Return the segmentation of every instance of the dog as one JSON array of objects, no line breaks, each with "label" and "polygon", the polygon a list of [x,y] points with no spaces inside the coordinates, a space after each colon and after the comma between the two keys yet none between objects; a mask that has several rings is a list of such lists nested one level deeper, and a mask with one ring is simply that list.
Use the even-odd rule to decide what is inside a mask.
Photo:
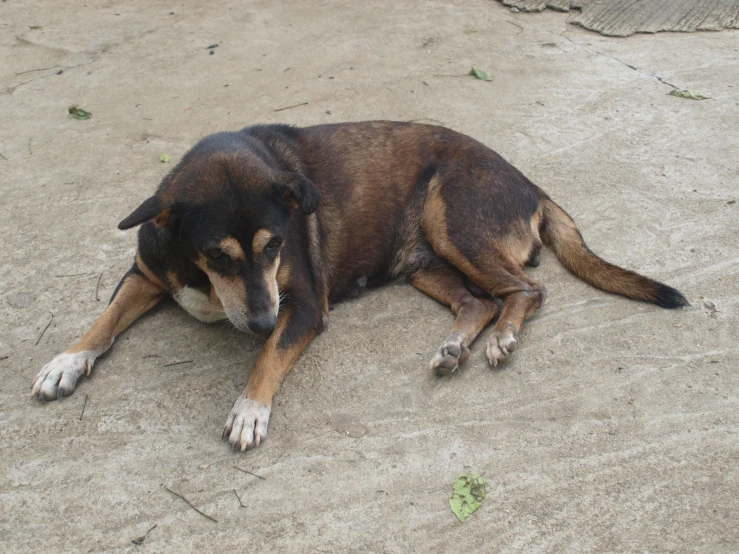
[{"label": "dog", "polygon": [[495,320],[485,354],[493,367],[507,359],[517,348],[520,327],[544,302],[547,290],[523,271],[524,266],[538,266],[541,244],[551,247],[562,264],[575,275],[596,288],[671,309],[689,304],[676,289],[604,261],[589,250],[571,217],[538,187],[496,153],[474,139],[440,126],[377,121],[296,128],[285,125],[259,125],[208,136],[195,145],[163,180],[155,193],[118,224],[121,230],[140,226],[134,264],[121,280],[104,312],[75,345],[46,364],[32,384],[32,394],[45,401],[72,394],[81,375],[89,376],[95,360],[111,346],[116,336],[168,294],[200,322],[228,320],[239,330],[268,336],[243,390],[227,417],[222,437],[241,450],[257,446],[266,437],[272,399],[285,375],[311,340],[327,326],[330,305],[366,284],[372,286],[394,279],[408,279],[412,285],[453,310],[457,321],[431,361],[430,368],[440,374],[452,374],[470,356],[469,346],[487,325]]}]

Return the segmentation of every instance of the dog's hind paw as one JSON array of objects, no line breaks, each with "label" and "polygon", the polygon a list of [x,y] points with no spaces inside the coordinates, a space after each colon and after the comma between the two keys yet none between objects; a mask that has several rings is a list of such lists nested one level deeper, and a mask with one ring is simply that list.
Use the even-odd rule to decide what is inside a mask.
[{"label": "dog's hind paw", "polygon": [[266,436],[270,414],[270,410],[265,404],[240,395],[235,402],[232,409],[227,418],[222,437],[228,439],[233,448],[243,450],[258,446]]},{"label": "dog's hind paw", "polygon": [[463,343],[461,338],[453,333],[445,340],[432,359],[430,365],[430,369],[434,370],[438,376],[448,375],[456,371],[460,365],[466,361],[470,353],[469,348]]},{"label": "dog's hind paw", "polygon": [[80,377],[84,374],[89,375],[96,356],[94,352],[82,351],[84,352],[66,353],[60,354],[42,368],[32,383],[32,395],[37,397],[41,400],[52,400],[72,394]]},{"label": "dog's hind paw", "polygon": [[518,345],[517,335],[511,324],[502,330],[494,330],[487,346],[487,357],[491,366],[496,366],[503,361],[513,352],[517,349]]}]

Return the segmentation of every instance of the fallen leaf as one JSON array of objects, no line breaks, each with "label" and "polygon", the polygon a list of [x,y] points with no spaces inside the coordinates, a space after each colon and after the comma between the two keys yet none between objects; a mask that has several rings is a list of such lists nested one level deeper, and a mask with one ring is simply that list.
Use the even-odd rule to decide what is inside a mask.
[{"label": "fallen leaf", "polygon": [[29,29],[32,30],[38,30],[42,29],[42,26],[38,25],[32,25],[34,26],[29,26]]},{"label": "fallen leaf", "polygon": [[69,114],[73,116],[76,119],[81,120],[85,120],[89,119],[92,115],[92,113],[77,107],[76,105],[71,105],[68,109]]},{"label": "fallen leaf", "polygon": [[493,77],[491,76],[486,72],[477,68],[473,67],[470,71],[470,73],[469,74],[474,76],[478,79],[486,81],[493,81]]},{"label": "fallen leaf", "polygon": [[169,163],[169,157],[166,153],[162,153],[160,157],[160,162],[165,163]]},{"label": "fallen leaf", "polygon": [[476,29],[466,29],[465,31],[464,29],[464,33],[469,35],[470,34],[478,33]]},{"label": "fallen leaf", "polygon": [[700,100],[711,99],[709,97],[688,89],[682,90],[674,89],[668,94],[670,95],[682,98],[690,99],[695,100]]},{"label": "fallen leaf", "polygon": [[459,520],[461,524],[473,513],[480,507],[482,501],[485,497],[485,480],[481,475],[472,473],[460,476],[455,480],[453,487],[453,492],[449,498],[450,508]]}]

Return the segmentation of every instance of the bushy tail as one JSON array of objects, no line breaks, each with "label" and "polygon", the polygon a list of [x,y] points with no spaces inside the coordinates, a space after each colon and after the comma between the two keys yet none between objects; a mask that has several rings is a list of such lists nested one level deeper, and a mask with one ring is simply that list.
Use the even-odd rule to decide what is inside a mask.
[{"label": "bushy tail", "polygon": [[673,309],[690,304],[680,292],[669,286],[609,263],[592,253],[586,245],[572,218],[559,206],[545,195],[540,202],[543,214],[540,233],[545,244],[553,249],[561,263],[572,273],[587,283],[602,290],[635,299],[656,304],[664,308]]}]

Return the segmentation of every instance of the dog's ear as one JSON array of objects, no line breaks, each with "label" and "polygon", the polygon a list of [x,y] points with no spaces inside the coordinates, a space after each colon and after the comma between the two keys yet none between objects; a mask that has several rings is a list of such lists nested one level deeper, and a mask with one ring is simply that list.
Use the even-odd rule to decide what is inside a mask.
[{"label": "dog's ear", "polygon": [[312,181],[297,173],[283,173],[279,181],[275,185],[280,192],[283,199],[291,209],[299,207],[302,212],[306,214],[312,214],[317,208],[321,198],[321,192]]},{"label": "dog's ear", "polygon": [[128,229],[149,221],[153,221],[157,226],[162,227],[171,224],[176,217],[175,208],[174,204],[163,201],[161,197],[155,195],[146,200],[127,217],[118,224],[118,228],[122,230]]}]

